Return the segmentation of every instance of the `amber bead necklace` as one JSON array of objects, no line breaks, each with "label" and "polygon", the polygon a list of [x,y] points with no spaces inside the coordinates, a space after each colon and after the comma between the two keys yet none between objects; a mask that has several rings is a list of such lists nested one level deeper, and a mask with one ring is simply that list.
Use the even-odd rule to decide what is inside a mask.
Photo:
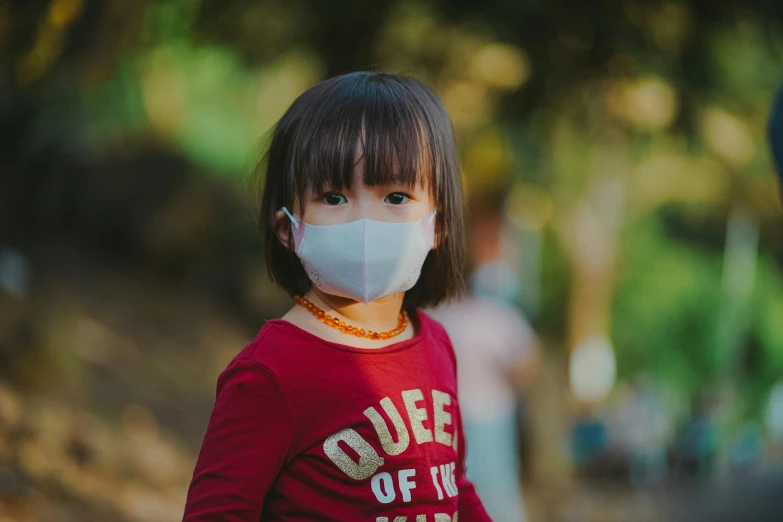
[{"label": "amber bead necklace", "polygon": [[384,332],[378,332],[362,329],[349,325],[342,321],[325,313],[325,311],[304,297],[298,295],[293,298],[297,304],[305,308],[323,323],[344,333],[364,338],[376,340],[385,340],[395,337],[405,331],[408,321],[408,317],[407,312],[403,310],[398,317],[398,324],[396,328],[392,330]]}]

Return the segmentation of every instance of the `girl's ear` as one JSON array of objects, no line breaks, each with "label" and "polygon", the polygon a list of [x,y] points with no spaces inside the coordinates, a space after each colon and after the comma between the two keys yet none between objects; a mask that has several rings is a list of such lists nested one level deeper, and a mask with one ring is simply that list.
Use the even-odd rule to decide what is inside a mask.
[{"label": "girl's ear", "polygon": [[286,248],[290,248],[291,242],[291,221],[284,211],[282,209],[275,212],[274,229],[275,234],[282,245]]}]

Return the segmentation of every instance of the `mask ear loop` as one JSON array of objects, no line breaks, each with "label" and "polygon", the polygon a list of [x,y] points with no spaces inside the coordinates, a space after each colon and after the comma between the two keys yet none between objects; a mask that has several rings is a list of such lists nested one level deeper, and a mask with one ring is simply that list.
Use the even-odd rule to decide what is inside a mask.
[{"label": "mask ear loop", "polygon": [[294,227],[297,229],[299,228],[299,223],[297,219],[293,216],[285,206],[284,205],[281,209],[289,218]]},{"label": "mask ear loop", "polygon": [[434,222],[437,212],[438,211],[433,211],[428,220],[429,224],[431,224]]}]

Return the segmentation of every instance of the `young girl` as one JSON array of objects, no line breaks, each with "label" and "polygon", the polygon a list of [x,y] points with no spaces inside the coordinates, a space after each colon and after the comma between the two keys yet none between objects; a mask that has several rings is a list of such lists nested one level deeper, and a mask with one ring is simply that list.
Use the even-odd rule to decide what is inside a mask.
[{"label": "young girl", "polygon": [[267,156],[261,218],[270,277],[294,297],[296,304],[282,319],[266,322],[254,341],[236,357],[218,379],[217,398],[188,494],[184,521],[234,521],[447,522],[478,522],[490,520],[464,472],[465,447],[457,398],[454,351],[444,329],[417,308],[434,305],[457,294],[461,288],[463,241],[462,191],[452,126],[438,97],[416,79],[381,73],[354,73],[323,81],[300,96],[277,124]]}]

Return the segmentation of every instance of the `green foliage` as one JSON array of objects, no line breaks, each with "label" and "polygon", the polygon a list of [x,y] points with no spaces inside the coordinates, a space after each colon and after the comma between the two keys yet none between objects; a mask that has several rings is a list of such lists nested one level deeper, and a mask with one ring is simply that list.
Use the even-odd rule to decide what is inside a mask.
[{"label": "green foliage", "polygon": [[757,336],[762,353],[763,361],[759,369],[767,381],[776,379],[783,375],[783,282],[780,275],[780,269],[773,260],[762,258],[759,263],[757,271],[757,283],[752,316],[753,320],[753,333]]},{"label": "green foliage", "polygon": [[538,332],[544,336],[557,339],[561,337],[567,326],[568,316],[568,296],[570,283],[569,262],[555,236],[551,233],[544,233],[542,238],[541,282],[541,303],[535,326]]},{"label": "green foliage", "polygon": [[720,258],[710,253],[691,248],[667,237],[658,218],[649,216],[628,227],[624,235],[624,246],[613,309],[613,335],[618,357],[619,375],[628,377],[647,372],[670,385],[685,397],[693,396],[713,380],[720,370],[713,357],[721,288]]}]

